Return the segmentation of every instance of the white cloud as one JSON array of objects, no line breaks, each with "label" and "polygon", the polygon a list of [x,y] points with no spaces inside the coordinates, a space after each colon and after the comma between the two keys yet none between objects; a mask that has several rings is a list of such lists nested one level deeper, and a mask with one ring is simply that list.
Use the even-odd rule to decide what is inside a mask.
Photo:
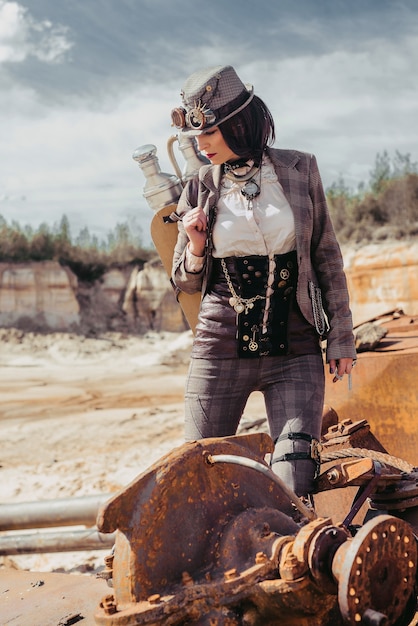
[{"label": "white cloud", "polygon": [[[132,94],[121,94],[117,107],[111,110],[91,110],[87,108],[49,108],[40,104],[33,93],[26,91],[15,95],[25,99],[29,110],[31,105],[27,98],[32,97],[32,106],[36,113],[36,118],[28,111],[22,111],[20,105],[8,112],[7,119],[3,119],[3,141],[0,147],[0,159],[3,163],[1,178],[5,187],[16,184],[17,179],[24,180],[29,187],[38,185],[50,188],[64,184],[76,186],[93,185],[111,185],[124,178],[125,167],[131,154],[139,144],[154,143],[153,139],[165,136],[163,148],[171,131],[170,122],[170,108],[167,102],[165,86],[155,85],[150,95],[148,88],[142,88]],[[51,176],[52,171],[59,172],[59,177]],[[19,162],[21,167],[16,167]]]},{"label": "white cloud", "polygon": [[[74,226],[74,233],[87,224],[91,232],[105,233],[130,214],[140,215],[145,234],[153,213],[141,195],[146,180],[131,156],[138,146],[151,143],[157,146],[161,170],[172,173],[173,169],[167,154],[166,142],[173,133],[169,120],[171,108],[180,104],[179,95],[181,85],[188,73],[204,65],[232,63],[243,80],[254,84],[256,93],[261,96],[272,110],[276,123],[279,146],[311,151],[317,155],[325,185],[329,185],[342,174],[348,184],[354,187],[361,181],[367,181],[377,152],[410,152],[414,161],[418,159],[414,132],[418,108],[418,84],[414,79],[418,62],[418,38],[411,35],[395,40],[364,40],[359,48],[337,48],[330,52],[280,56],[256,54],[250,64],[244,61],[250,57],[244,41],[239,47],[215,34],[209,45],[197,47],[184,63],[178,63],[177,74],[182,71],[180,79],[153,84],[140,79],[120,89],[119,84],[112,92],[112,99],[98,103],[92,110],[92,101],[79,97],[70,104],[55,105],[46,98],[41,99],[34,89],[24,88],[9,76],[2,98],[0,124],[2,128],[0,184],[0,212],[7,220],[14,219],[37,226],[43,221],[54,224],[65,212]],[[46,61],[58,60],[69,43],[68,33],[58,30],[49,22],[35,22],[20,4],[0,0],[0,60],[17,61],[20,55],[34,55]],[[64,32],[62,48],[52,35]],[[43,36],[46,47],[38,45]]]},{"label": "white cloud", "polygon": [[[133,151],[141,145],[151,143],[157,145],[157,154],[163,171],[173,172],[166,149],[167,140],[173,133],[170,123],[170,109],[177,104],[178,86],[160,85],[141,87],[131,93],[120,94],[119,102],[113,109],[93,110],[86,107],[51,108],[39,102],[34,92],[15,88],[10,95],[7,116],[0,111],[0,125],[3,131],[0,153],[1,170],[0,175],[0,214],[8,221],[15,219],[22,225],[29,224],[36,227],[44,221],[51,225],[59,221],[64,212],[68,217],[75,234],[84,227],[104,238],[117,222],[124,221],[132,215],[139,216],[143,226],[144,242],[149,243],[149,223],[153,215],[142,195],[145,179],[143,173],[132,158]],[[181,154],[179,160],[182,167]]]},{"label": "white cloud", "polygon": [[53,63],[61,61],[73,45],[69,38],[69,29],[61,25],[54,25],[49,20],[37,21],[33,18],[26,8],[19,3],[0,0],[0,63],[11,62],[23,62],[27,57],[32,56],[44,62]]},{"label": "white cloud", "polygon": [[374,40],[360,50],[339,50],[318,56],[313,54],[274,61],[268,63],[256,62],[239,69],[241,77],[254,83],[256,91],[266,102],[271,109],[275,118],[278,142],[280,146],[312,151],[318,155],[327,185],[337,179],[341,173],[354,188],[361,181],[367,182],[377,152],[388,150],[392,155],[397,149],[402,153],[410,152],[416,160],[417,154],[415,137],[412,131],[416,126],[418,107],[418,83],[413,79],[418,63],[418,37],[409,36],[394,44],[385,40]]}]

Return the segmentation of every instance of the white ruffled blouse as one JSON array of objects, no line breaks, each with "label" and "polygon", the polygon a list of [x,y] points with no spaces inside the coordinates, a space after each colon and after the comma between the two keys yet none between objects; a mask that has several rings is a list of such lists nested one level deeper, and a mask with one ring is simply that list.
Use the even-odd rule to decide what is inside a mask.
[{"label": "white ruffled blouse", "polygon": [[[271,257],[275,254],[283,254],[294,250],[296,246],[294,218],[292,210],[287,200],[270,159],[264,154],[260,171],[255,175],[254,180],[260,188],[260,194],[251,201],[242,195],[241,190],[246,182],[235,182],[224,175],[222,179],[221,191],[217,207],[217,214],[213,230],[213,256],[217,258],[232,256],[263,255]],[[186,253],[186,262],[188,271],[197,272],[203,268],[204,258],[194,256],[187,248]],[[239,175],[245,173],[246,168],[240,168],[234,171]]]},{"label": "white ruffled blouse", "polygon": [[[293,213],[279,182],[272,163],[265,154],[260,171],[253,177],[260,189],[260,194],[251,201],[244,197],[241,192],[246,182],[235,182],[224,176],[222,182],[220,197],[218,202],[216,219],[213,230],[213,256],[219,258],[231,256],[262,255],[270,255],[287,253],[295,249],[295,229]],[[234,173],[241,174],[245,169],[237,169]]]}]

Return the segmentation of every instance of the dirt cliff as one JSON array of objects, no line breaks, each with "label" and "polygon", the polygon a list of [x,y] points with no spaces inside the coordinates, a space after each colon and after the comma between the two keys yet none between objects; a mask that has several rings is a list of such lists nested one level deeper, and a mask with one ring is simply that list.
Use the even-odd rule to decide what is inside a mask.
[{"label": "dirt cliff", "polygon": [[392,310],[401,309],[409,315],[418,315],[418,241],[413,242],[399,242],[380,244],[372,244],[356,249],[344,249],[343,253],[354,323],[358,325],[368,320]]},{"label": "dirt cliff", "polygon": [[71,270],[54,261],[34,262],[23,264],[0,263],[0,328],[12,327],[27,331],[49,332],[68,331],[92,336],[107,332],[127,332],[131,334],[142,334],[150,330],[155,331],[181,332],[189,328],[176,301],[174,292],[158,258],[145,264],[143,269],[128,267],[109,271],[96,281],[89,283],[80,281]]},{"label": "dirt cliff", "polygon": [[[0,327],[10,327],[45,332],[70,331],[92,336],[111,331],[141,334],[150,330],[154,331],[183,332],[188,326],[159,258],[145,264],[143,269],[126,267],[109,271],[93,283],[81,283],[70,269],[52,261],[23,264],[0,263]],[[368,245],[357,249],[345,248],[343,252],[355,326],[391,310],[400,309],[411,315],[418,314],[418,242],[396,242]]]}]

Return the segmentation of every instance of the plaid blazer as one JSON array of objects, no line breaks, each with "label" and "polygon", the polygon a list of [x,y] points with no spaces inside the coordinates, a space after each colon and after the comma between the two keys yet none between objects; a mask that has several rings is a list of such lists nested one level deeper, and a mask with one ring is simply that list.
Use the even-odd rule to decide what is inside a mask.
[{"label": "plaid blazer", "polygon": [[[294,150],[268,148],[267,153],[273,164],[281,185],[294,214],[298,268],[297,301],[304,318],[322,334],[313,311],[319,304],[325,312],[328,324],[326,353],[327,359],[356,358],[351,311],[349,305],[349,298],[341,251],[332,225],[316,160],[313,155]],[[172,281],[177,289],[189,293],[201,291],[204,296],[212,264],[212,231],[215,207],[219,197],[220,182],[222,177],[222,166],[204,165],[199,172],[198,190],[196,194],[196,182],[188,183],[180,198],[176,212],[179,217],[178,226],[179,232],[173,260]],[[185,250],[188,240],[181,221],[182,215],[195,206],[202,206],[208,215],[208,229],[205,267],[199,274],[185,271]]]}]

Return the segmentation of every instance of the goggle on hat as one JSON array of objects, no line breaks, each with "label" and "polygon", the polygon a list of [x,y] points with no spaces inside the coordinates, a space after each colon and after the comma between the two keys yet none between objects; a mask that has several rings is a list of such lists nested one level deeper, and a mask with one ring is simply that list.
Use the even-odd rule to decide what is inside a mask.
[{"label": "goggle on hat", "polygon": [[183,107],[173,109],[171,113],[172,124],[186,134],[193,135],[198,135],[212,127],[217,126],[235,115],[246,107],[254,97],[253,86],[242,83],[232,66],[218,66],[211,68],[203,69],[191,75],[187,80],[181,92]]}]

